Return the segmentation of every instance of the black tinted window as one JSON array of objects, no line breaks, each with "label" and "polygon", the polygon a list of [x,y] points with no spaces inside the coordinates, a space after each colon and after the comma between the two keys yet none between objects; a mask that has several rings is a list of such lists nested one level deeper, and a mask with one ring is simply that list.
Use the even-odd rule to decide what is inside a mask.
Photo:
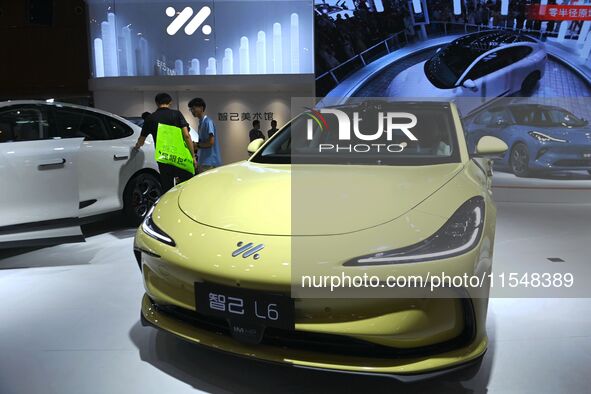
[{"label": "black tinted window", "polygon": [[503,68],[513,63],[513,59],[510,52],[509,54],[510,49],[505,49],[503,50],[496,51],[488,54],[478,61],[478,62],[470,71],[467,75],[468,79],[476,80]]},{"label": "black tinted window", "polygon": [[82,137],[86,140],[104,140],[108,139],[106,131],[100,115],[85,111],[66,108],[61,108],[56,111],[57,125],[57,136],[63,138],[78,138]]},{"label": "black tinted window", "polygon": [[106,116],[105,119],[107,127],[107,132],[110,139],[118,139],[128,137],[132,135],[134,131],[130,127],[119,121],[113,118]]},{"label": "black tinted window", "polygon": [[36,107],[17,107],[8,110],[0,111],[0,142],[32,141],[48,138],[49,125],[46,112],[44,109]]}]

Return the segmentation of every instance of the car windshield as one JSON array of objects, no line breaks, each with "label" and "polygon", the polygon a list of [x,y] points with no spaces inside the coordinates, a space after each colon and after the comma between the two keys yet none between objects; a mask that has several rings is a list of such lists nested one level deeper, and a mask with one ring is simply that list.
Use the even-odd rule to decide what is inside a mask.
[{"label": "car windshield", "polygon": [[523,106],[510,109],[517,123],[520,124],[532,125],[544,127],[554,127],[558,126],[569,127],[582,127],[588,123],[584,120],[580,119],[568,111],[558,108],[531,106]]},{"label": "car windshield", "polygon": [[[346,127],[339,129],[339,123],[336,115],[315,111],[307,112],[300,115],[283,128],[251,161],[260,163],[293,164],[350,164],[373,165],[423,165],[459,162],[459,151],[456,133],[450,107],[439,104],[430,106],[419,105],[395,106],[387,110],[380,108],[338,107],[350,120],[350,139],[343,138]],[[417,140],[412,140],[404,131],[404,125],[410,125],[414,116],[417,124],[406,129]],[[388,123],[402,127],[394,128],[388,133]],[[355,119],[359,120],[357,129],[361,135],[355,132]],[[378,136],[381,122],[383,130]],[[387,120],[391,113],[393,118]]]},{"label": "car windshield", "polygon": [[459,79],[469,66],[483,53],[482,49],[466,46],[452,44],[443,49],[425,63],[425,73],[427,77],[433,85],[439,88],[453,88]]}]

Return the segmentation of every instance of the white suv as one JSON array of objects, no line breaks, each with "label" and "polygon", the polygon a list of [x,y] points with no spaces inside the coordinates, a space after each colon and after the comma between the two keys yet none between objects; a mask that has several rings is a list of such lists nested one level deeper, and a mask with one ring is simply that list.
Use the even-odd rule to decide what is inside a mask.
[{"label": "white suv", "polygon": [[116,115],[91,108],[67,104],[38,101],[7,101],[0,104],[0,248],[78,241],[83,240],[80,226],[81,220],[123,209],[132,223],[139,223],[161,192],[157,165],[154,159],[154,146],[150,137],[143,149],[137,151],[132,148],[138,138],[141,128]]}]

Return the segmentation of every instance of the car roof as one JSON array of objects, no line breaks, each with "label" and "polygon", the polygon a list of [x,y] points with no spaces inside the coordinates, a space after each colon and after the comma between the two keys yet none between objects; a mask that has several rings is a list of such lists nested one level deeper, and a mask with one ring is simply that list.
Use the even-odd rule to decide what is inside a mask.
[{"label": "car roof", "polygon": [[531,108],[546,109],[557,109],[564,110],[564,109],[557,106],[548,105],[532,103],[515,103],[517,104],[512,104],[500,106],[494,106],[487,110],[493,112],[505,109],[510,109],[514,108],[521,109]]},{"label": "car roof", "polygon": [[368,100],[364,101],[353,101],[353,102],[336,105],[330,105],[321,108],[330,108],[346,110],[352,110],[369,108],[373,107],[376,108],[387,107],[384,109],[394,109],[397,107],[417,107],[440,108],[449,108],[452,103],[448,101],[423,101],[417,100],[413,101],[387,100]]},{"label": "car roof", "polygon": [[79,105],[67,103],[59,102],[51,102],[39,100],[10,100],[0,102],[0,109],[4,107],[15,105],[41,105],[57,107],[65,107],[79,109],[94,112],[113,117],[128,124],[134,125],[133,123],[123,117],[113,113],[95,108]]},{"label": "car roof", "polygon": [[460,46],[472,49],[483,53],[503,45],[522,43],[536,43],[537,41],[533,38],[523,34],[505,30],[487,30],[463,36],[453,41],[449,46]]}]

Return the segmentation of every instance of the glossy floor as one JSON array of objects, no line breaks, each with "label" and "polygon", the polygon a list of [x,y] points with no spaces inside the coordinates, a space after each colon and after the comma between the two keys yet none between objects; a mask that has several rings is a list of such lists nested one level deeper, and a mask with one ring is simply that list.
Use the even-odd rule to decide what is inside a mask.
[{"label": "glossy floor", "polygon": [[[0,394],[71,393],[192,393],[196,390],[217,393],[237,392],[258,393],[305,392],[474,393],[588,393],[591,386],[591,299],[517,299],[499,298],[491,300],[487,326],[491,343],[480,371],[474,379],[462,382],[441,379],[409,385],[401,384],[389,379],[318,372],[264,364],[241,359],[203,349],[139,324],[139,307],[142,291],[140,276],[131,251],[133,231],[105,222],[90,228],[91,235],[86,243],[59,246],[35,250],[5,251],[0,254],[0,295],[2,302],[0,320]],[[561,257],[566,261],[557,263],[567,271],[571,265],[587,264],[591,253],[591,206],[574,206],[541,204],[529,205],[500,203],[495,262],[498,269],[510,269],[512,263],[546,266],[548,257]]]}]

